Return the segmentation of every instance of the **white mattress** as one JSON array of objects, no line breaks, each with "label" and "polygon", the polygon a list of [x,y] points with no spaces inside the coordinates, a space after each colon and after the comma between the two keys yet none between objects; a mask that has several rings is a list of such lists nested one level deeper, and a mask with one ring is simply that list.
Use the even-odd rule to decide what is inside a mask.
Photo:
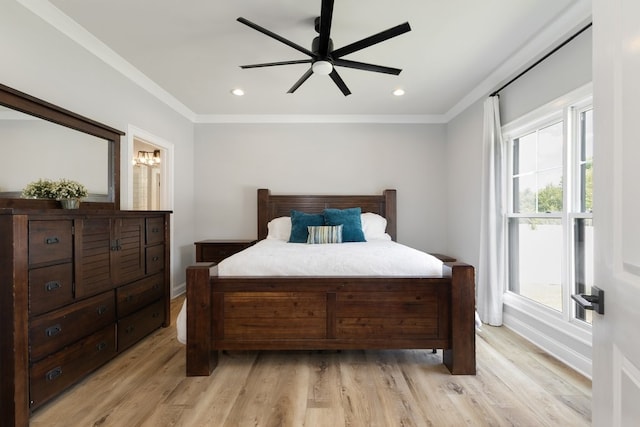
[{"label": "white mattress", "polygon": [[253,246],[222,261],[218,266],[218,276],[271,276],[275,275],[288,276],[349,276],[360,275],[369,276],[374,275],[407,276],[440,276],[442,271],[442,262],[431,255],[395,242],[379,240],[367,242],[332,244],[289,243],[273,239],[266,239],[260,241]]},{"label": "white mattress", "polygon": [[[274,239],[266,239],[218,263],[218,276],[234,276],[399,276],[422,277],[442,275],[442,261],[429,254],[392,241],[380,240],[354,243],[324,244],[289,243]],[[178,341],[186,344],[186,300],[177,318]]]}]

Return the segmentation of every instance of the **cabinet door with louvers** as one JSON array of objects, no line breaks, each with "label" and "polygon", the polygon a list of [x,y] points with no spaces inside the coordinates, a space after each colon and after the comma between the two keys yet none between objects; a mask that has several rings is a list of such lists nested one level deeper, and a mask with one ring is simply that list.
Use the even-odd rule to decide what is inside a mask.
[{"label": "cabinet door with louvers", "polygon": [[119,285],[145,276],[145,254],[144,250],[145,234],[145,225],[144,218],[139,217],[135,218],[122,217],[114,219],[112,241],[111,254],[112,278],[115,285]]},{"label": "cabinet door with louvers", "polygon": [[98,294],[113,288],[110,266],[110,261],[112,245],[111,231],[112,220],[108,218],[85,218],[75,220],[75,298],[80,299]]}]

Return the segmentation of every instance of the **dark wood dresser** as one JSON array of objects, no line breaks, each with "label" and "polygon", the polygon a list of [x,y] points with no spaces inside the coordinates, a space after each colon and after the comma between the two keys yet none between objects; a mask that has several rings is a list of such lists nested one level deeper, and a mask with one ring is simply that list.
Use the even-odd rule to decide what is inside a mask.
[{"label": "dark wood dresser", "polygon": [[1,410],[14,413],[15,425],[27,425],[30,413],[159,327],[169,326],[170,272],[169,212],[157,211],[0,209],[0,346]]}]

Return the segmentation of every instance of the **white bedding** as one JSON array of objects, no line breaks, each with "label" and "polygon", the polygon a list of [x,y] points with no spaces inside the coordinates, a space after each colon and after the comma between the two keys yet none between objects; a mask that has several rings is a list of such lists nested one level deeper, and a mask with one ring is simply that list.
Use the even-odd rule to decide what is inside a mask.
[{"label": "white bedding", "polygon": [[353,243],[325,244],[288,243],[280,240],[266,239],[260,241],[253,246],[222,261],[218,266],[218,276],[328,276],[379,275],[402,276],[440,276],[442,272],[442,261],[426,253],[392,241],[374,241]]},{"label": "white bedding", "polygon": [[[218,276],[225,276],[413,276],[442,276],[442,262],[436,257],[393,241],[375,240],[367,242],[332,244],[289,243],[275,239],[266,239],[218,263]],[[178,341],[186,343],[186,300],[177,318]]]}]

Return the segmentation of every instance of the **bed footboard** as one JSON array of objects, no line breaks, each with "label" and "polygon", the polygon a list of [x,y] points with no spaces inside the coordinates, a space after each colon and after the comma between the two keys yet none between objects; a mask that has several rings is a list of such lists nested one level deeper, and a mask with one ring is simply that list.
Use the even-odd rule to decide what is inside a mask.
[{"label": "bed footboard", "polygon": [[461,263],[447,263],[443,268],[443,277],[428,278],[388,277],[218,277],[215,265],[210,263],[201,263],[187,268],[187,376],[209,375],[217,365],[218,351],[223,350],[279,350],[424,349],[443,348],[443,362],[452,374],[476,374],[474,322],[475,302],[474,270],[472,266]]}]

